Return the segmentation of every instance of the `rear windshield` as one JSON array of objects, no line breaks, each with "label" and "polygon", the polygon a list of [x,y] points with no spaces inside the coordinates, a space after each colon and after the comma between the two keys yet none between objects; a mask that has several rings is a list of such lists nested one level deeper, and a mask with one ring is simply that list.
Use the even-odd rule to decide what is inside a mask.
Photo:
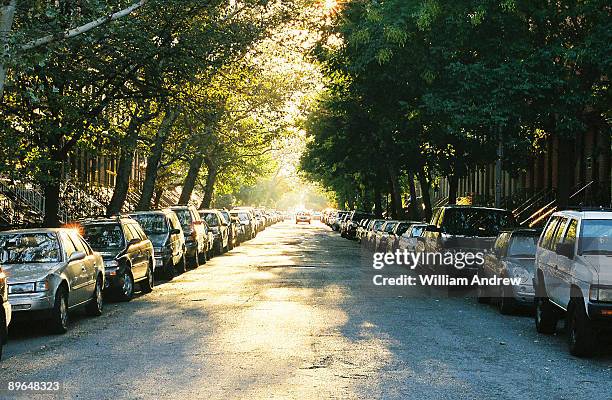
[{"label": "rear windshield", "polygon": [[225,222],[229,224],[231,221],[230,214],[226,211],[222,211],[220,212],[223,217],[225,221]]},{"label": "rear windshield", "polygon": [[100,252],[107,252],[120,250],[125,247],[124,236],[120,224],[114,224],[109,223],[105,224],[83,225],[83,236],[93,249]]},{"label": "rear windshield", "polygon": [[516,234],[512,236],[510,245],[507,253],[509,257],[535,257],[537,242],[539,237],[531,235],[516,235]]},{"label": "rear windshield", "polygon": [[500,230],[510,228],[515,226],[515,222],[510,212],[501,210],[496,210],[467,208],[463,209],[455,208],[450,208],[445,210],[443,222],[443,226],[445,233],[453,235],[462,235],[471,236],[490,237],[497,236]]},{"label": "rear windshield", "polygon": [[612,255],[612,220],[583,220],[582,223],[580,235],[580,254],[591,255]]},{"label": "rear windshield", "polygon": [[55,234],[51,233],[24,233],[22,234],[4,234],[0,235],[1,262],[5,264],[38,263],[44,263],[59,262],[61,258],[60,253],[59,243]]},{"label": "rear windshield", "polygon": [[212,213],[202,213],[201,215],[204,220],[206,221],[209,226],[214,227],[218,226],[219,224],[218,219],[216,214]]},{"label": "rear windshield", "polygon": [[177,209],[179,210],[174,210],[184,231],[191,231],[192,218],[191,214],[188,209]]},{"label": "rear windshield", "polygon": [[165,216],[160,214],[138,214],[130,216],[139,223],[141,227],[147,235],[163,234],[168,232],[169,230]]}]

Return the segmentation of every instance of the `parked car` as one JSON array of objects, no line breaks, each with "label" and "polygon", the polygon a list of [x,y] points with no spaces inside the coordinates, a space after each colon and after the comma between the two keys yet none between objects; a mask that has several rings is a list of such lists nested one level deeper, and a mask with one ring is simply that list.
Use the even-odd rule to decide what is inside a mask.
[{"label": "parked car", "polygon": [[[416,222],[406,221],[399,221],[399,222],[392,231],[388,234],[386,251],[393,253],[399,248],[399,244],[401,236]],[[385,252],[385,249],[380,250]]]},{"label": "parked car", "polygon": [[534,295],[532,283],[535,270],[534,266],[537,241],[540,235],[540,231],[532,229],[517,229],[511,231],[501,232],[498,236],[491,251],[485,255],[484,262],[478,273],[479,277],[488,278],[496,277],[505,278],[515,278],[520,279],[519,285],[502,285],[495,287],[482,285],[478,287],[478,302],[487,303],[493,298],[502,314],[510,314],[519,306],[533,306]]},{"label": "parked car", "polygon": [[[446,253],[463,252],[480,253],[491,248],[497,236],[501,230],[513,228],[517,226],[515,219],[510,211],[502,209],[473,206],[448,205],[434,210],[430,223],[422,234],[423,242],[423,248],[426,253]],[[430,265],[422,264],[419,266],[433,273],[446,273],[452,276],[472,277],[478,272],[478,268],[475,264],[467,265],[461,269],[446,265]]]},{"label": "parked car", "polygon": [[351,240],[356,238],[357,228],[362,220],[374,217],[371,214],[363,212],[357,211],[353,211],[347,218],[342,230],[341,231],[341,236]]},{"label": "parked car", "polygon": [[351,213],[347,211],[338,211],[336,216],[332,221],[331,226],[334,231],[340,231],[342,221],[345,220],[343,219]]},{"label": "parked car", "polygon": [[228,210],[219,210],[224,220],[228,225],[228,249],[231,250],[240,244],[239,236],[240,224],[238,218],[232,218]]},{"label": "parked car", "polygon": [[209,210],[199,210],[200,215],[203,220],[206,221],[210,231],[213,235],[213,250],[216,256],[228,251],[229,241],[229,231],[228,227],[229,225],[219,211],[211,209]]},{"label": "parked car", "polygon": [[152,291],[154,283],[154,272],[155,266],[153,245],[134,218],[117,218],[87,220],[80,223],[83,236],[87,242],[95,251],[100,253],[104,261],[105,269],[105,292],[124,301],[128,301],[132,299],[135,289],[135,284],[139,283],[142,291],[147,294]]},{"label": "parked car", "polygon": [[417,252],[417,245],[419,240],[421,240],[424,230],[428,224],[424,223],[415,223],[410,225],[408,229],[400,236],[397,246],[401,251],[405,250],[409,252]]},{"label": "parked car", "polygon": [[238,209],[234,209],[230,211],[230,215],[238,218],[242,227],[244,228],[244,232],[245,236],[244,241],[254,238],[256,234],[256,221],[252,215],[248,210]]},{"label": "parked car", "polygon": [[356,234],[355,236],[357,241],[360,242],[363,237],[368,225],[372,219],[368,218],[367,218],[362,220],[356,230]]},{"label": "parked car", "polygon": [[173,279],[176,273],[181,273],[186,271],[186,249],[184,236],[181,225],[175,213],[168,209],[156,211],[146,211],[131,213],[130,217],[137,221],[153,245],[154,251],[155,272],[160,275],[169,280]]},{"label": "parked car", "polygon": [[382,227],[386,221],[382,219],[376,219],[371,221],[366,232],[362,240],[362,247],[375,252],[376,240],[376,235]]},{"label": "parked car", "polygon": [[396,228],[399,223],[400,222],[395,220],[391,220],[386,222],[380,227],[382,228],[375,233],[374,246],[374,251],[379,252],[387,252],[387,244],[389,237],[390,233]]},{"label": "parked car", "polygon": [[202,220],[197,210],[194,206],[174,206],[169,208],[176,213],[182,228],[185,240],[187,261],[192,267],[197,268],[200,264],[204,264],[207,259],[207,253],[211,254],[212,245],[207,229]]},{"label": "parked car", "polygon": [[567,211],[554,212],[547,223],[537,245],[535,263],[536,271],[534,282],[536,311],[534,316],[537,332],[550,334],[555,332],[558,319],[564,314],[567,326],[569,350],[572,355],[584,357],[592,355],[597,349],[599,336],[612,329],[612,211]]},{"label": "parked car", "polygon": [[296,224],[302,223],[306,223],[311,224],[311,217],[309,213],[305,212],[299,212],[297,213],[296,214],[296,218],[295,220]]},{"label": "parked car", "polygon": [[12,312],[8,297],[8,290],[7,277],[1,267],[0,269],[0,305],[1,303],[0,312],[0,361],[2,358],[2,354],[3,346],[7,343],[8,337],[8,327],[10,324],[12,316]]},{"label": "parked car", "polygon": [[75,229],[62,229],[34,229],[9,231],[0,233],[0,248],[2,252],[2,267],[8,277],[8,296],[14,318],[45,319],[47,327],[54,333],[66,333],[69,323],[69,311],[84,306],[88,315],[97,316],[102,315],[103,305],[102,293],[105,279],[103,258],[91,248]]}]

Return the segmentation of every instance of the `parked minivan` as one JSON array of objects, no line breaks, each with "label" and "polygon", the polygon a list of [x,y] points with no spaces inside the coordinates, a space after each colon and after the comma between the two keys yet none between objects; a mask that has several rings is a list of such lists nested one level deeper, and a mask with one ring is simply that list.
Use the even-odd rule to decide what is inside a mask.
[{"label": "parked minivan", "polygon": [[176,214],[171,210],[165,209],[157,211],[143,211],[130,214],[130,217],[137,221],[151,241],[153,245],[155,253],[155,270],[166,279],[171,280],[178,273],[185,272],[186,267],[185,242],[184,236],[181,225]]},{"label": "parked minivan", "polygon": [[535,262],[536,270],[534,281],[536,310],[535,321],[537,332],[549,334],[555,332],[558,319],[565,314],[570,354],[577,356],[590,356],[595,352],[598,342],[597,337],[605,331],[612,329],[612,210],[575,211],[569,210],[553,213],[546,225],[538,243]]}]

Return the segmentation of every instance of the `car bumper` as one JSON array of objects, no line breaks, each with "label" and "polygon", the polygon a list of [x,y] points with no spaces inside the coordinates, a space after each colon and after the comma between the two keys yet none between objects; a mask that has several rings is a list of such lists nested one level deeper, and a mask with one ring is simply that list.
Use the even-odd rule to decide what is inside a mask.
[{"label": "car bumper", "polygon": [[13,315],[18,315],[16,314],[32,311],[44,311],[52,309],[54,305],[54,295],[47,293],[37,293],[27,294],[9,295],[9,300]]},{"label": "car bumper", "polygon": [[532,285],[526,285],[513,286],[513,292],[515,301],[521,305],[532,306],[534,305],[535,292]]}]

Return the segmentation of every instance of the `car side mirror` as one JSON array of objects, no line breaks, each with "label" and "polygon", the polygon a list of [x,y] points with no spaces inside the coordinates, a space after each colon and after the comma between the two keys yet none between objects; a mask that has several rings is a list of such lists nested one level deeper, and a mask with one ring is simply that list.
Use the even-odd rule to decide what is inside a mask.
[{"label": "car side mirror", "polygon": [[141,239],[139,238],[135,238],[131,239],[128,243],[128,247],[129,246],[140,243],[141,241]]},{"label": "car side mirror", "polygon": [[574,247],[572,243],[558,243],[555,249],[557,254],[568,258],[571,259],[574,257]]},{"label": "car side mirror", "polygon": [[176,235],[181,233],[181,231],[179,229],[175,228],[170,230],[170,235]]},{"label": "car side mirror", "polygon": [[72,253],[67,261],[70,262],[80,261],[86,258],[86,253],[81,251],[77,251],[77,252]]}]

